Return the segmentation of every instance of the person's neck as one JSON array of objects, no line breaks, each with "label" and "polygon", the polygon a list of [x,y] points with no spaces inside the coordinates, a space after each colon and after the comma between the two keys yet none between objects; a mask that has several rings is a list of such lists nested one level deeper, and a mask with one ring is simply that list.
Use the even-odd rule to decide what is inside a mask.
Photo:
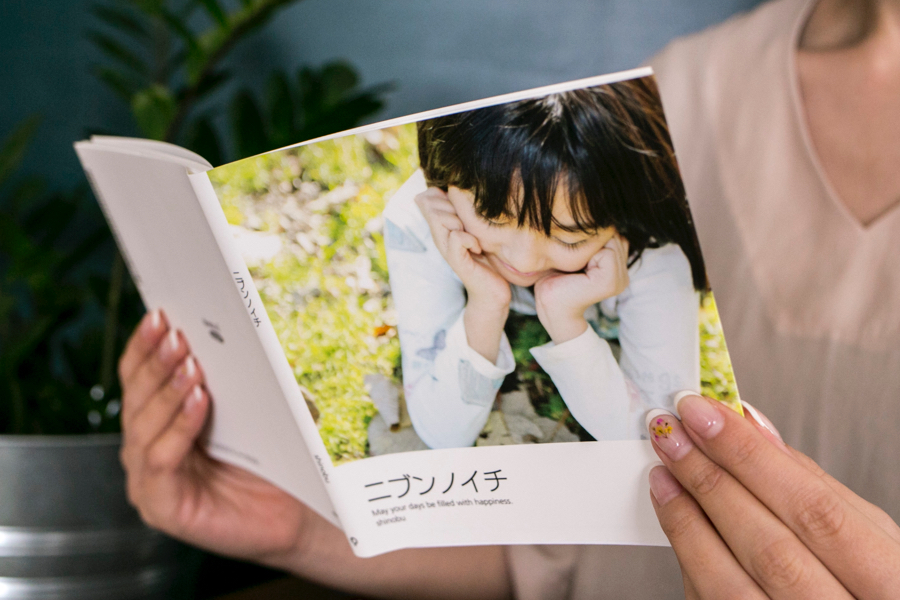
[{"label": "person's neck", "polygon": [[900,33],[900,0],[820,0],[813,9],[801,34],[798,50],[811,52],[840,50],[857,46],[871,38],[885,36],[892,37]]},{"label": "person's neck", "polygon": [[820,0],[813,9],[801,35],[797,50],[797,70],[803,105],[811,139],[825,173],[840,200],[860,224],[868,226],[900,204],[900,173],[895,166],[900,163],[900,116],[896,110],[900,99],[900,0]]}]

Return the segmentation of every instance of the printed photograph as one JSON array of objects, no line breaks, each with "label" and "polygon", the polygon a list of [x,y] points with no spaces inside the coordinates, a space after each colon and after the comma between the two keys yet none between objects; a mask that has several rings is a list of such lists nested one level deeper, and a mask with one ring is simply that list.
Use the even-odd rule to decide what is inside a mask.
[{"label": "printed photograph", "polygon": [[395,452],[491,445],[647,439],[643,417],[650,408],[672,408],[672,395],[687,388],[734,405],[738,396],[724,338],[653,77],[645,77],[595,87],[566,91],[281,150],[214,169],[209,175],[241,251],[334,464]]}]

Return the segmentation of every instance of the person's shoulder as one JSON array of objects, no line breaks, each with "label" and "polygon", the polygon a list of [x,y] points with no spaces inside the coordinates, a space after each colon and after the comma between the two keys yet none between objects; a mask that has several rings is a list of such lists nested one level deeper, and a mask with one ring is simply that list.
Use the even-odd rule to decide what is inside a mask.
[{"label": "person's shoulder", "polygon": [[427,184],[423,173],[420,168],[414,172],[387,201],[383,214],[385,217],[395,221],[407,221],[411,218],[423,218],[415,203],[415,197],[427,189]]},{"label": "person's shoulder", "polygon": [[421,170],[416,170],[389,199],[382,213],[384,220],[385,241],[389,248],[424,252],[430,237],[430,231],[427,222],[415,202],[416,196],[427,189],[427,185],[424,175]]},{"label": "person's shoulder", "polygon": [[642,252],[641,257],[629,268],[629,276],[631,281],[668,280],[672,284],[693,288],[693,282],[690,262],[679,245],[674,243],[669,243],[657,248],[647,248]]},{"label": "person's shoulder", "polygon": [[782,34],[785,24],[792,24],[794,17],[810,0],[769,0],[747,11],[739,13],[720,23],[696,33],[676,38],[647,62],[653,68],[658,80],[665,80],[671,76],[678,77],[693,74],[704,74],[713,62],[718,63],[739,60],[743,57],[752,57],[754,51],[765,47]]}]

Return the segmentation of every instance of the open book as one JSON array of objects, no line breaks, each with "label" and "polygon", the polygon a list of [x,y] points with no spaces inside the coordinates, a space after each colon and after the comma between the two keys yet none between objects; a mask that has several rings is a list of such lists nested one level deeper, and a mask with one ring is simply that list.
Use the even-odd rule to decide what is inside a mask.
[{"label": "open book", "polygon": [[284,489],[342,528],[357,555],[369,556],[404,547],[486,544],[667,544],[650,504],[647,471],[657,462],[649,437],[666,434],[665,417],[649,432],[643,416],[654,407],[673,411],[673,394],[688,388],[739,406],[731,368],[651,70],[640,69],[472,102],[370,125],[214,168],[200,156],[167,143],[98,136],[75,147],[147,307],[164,309],[172,325],[183,331],[204,369],[213,407],[208,447],[211,455],[249,470]]}]

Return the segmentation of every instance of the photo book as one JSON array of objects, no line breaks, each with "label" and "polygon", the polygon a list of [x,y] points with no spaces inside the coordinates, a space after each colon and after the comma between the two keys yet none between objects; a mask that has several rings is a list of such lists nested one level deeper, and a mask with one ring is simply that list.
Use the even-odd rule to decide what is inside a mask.
[{"label": "photo book", "polygon": [[646,427],[645,414],[658,407],[674,412],[673,396],[691,389],[741,410],[730,362],[652,71],[644,68],[495,97],[364,126],[214,168],[200,156],[176,146],[154,141],[97,136],[74,146],[148,309],[161,308],[185,337],[203,368],[213,408],[205,447],[214,458],[245,468],[287,491],[343,530],[356,555],[370,556],[401,548],[485,544],[668,544],[651,506],[647,471],[658,462],[649,438],[667,435],[665,416]]}]

